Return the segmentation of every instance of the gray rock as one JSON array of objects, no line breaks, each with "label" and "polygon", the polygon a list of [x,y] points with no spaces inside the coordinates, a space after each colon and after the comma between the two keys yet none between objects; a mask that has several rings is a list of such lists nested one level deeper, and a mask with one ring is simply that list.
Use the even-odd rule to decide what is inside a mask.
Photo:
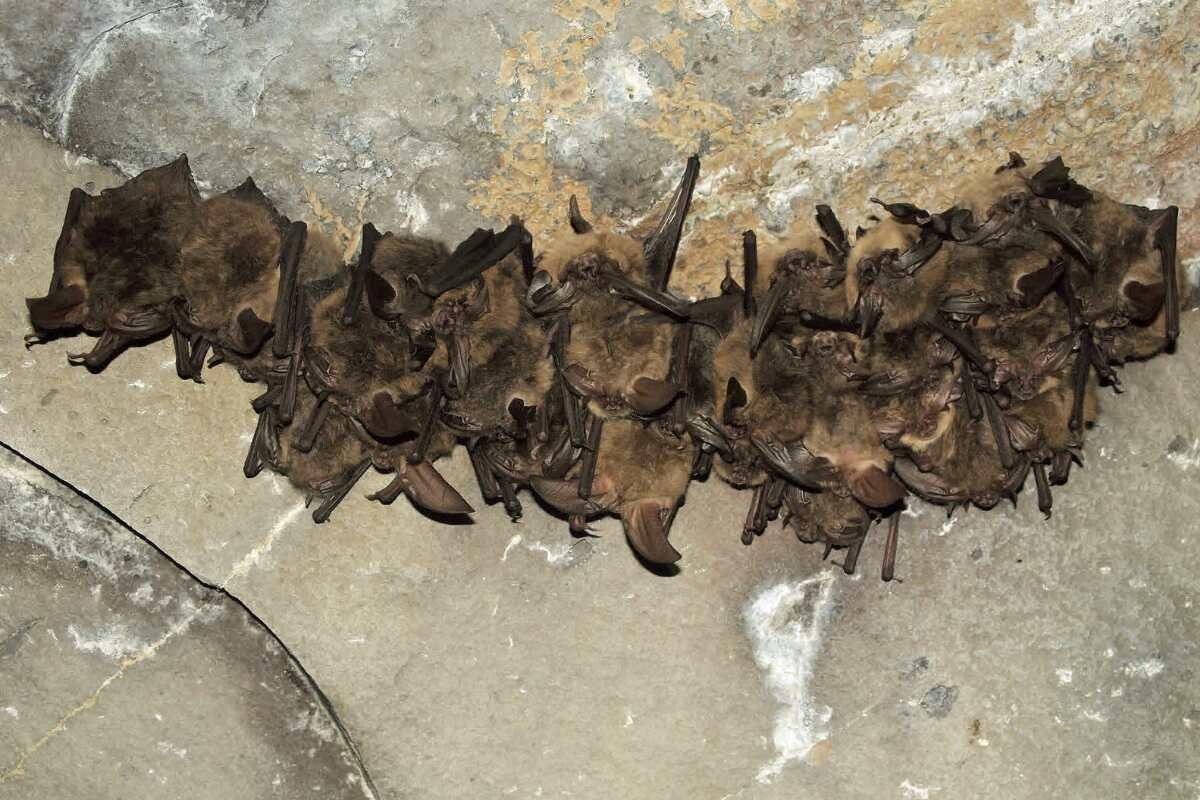
[{"label": "gray rock", "polygon": [[180,798],[371,797],[372,789],[357,756],[311,680],[271,633],[231,596],[203,585],[103,510],[6,450],[0,450],[0,781],[4,797]]}]

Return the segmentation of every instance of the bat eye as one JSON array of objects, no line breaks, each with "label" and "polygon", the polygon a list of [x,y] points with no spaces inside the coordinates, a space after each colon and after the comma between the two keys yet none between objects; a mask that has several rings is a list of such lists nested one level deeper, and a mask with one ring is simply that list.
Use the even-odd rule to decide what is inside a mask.
[{"label": "bat eye", "polygon": [[1028,202],[1028,196],[1024,193],[1018,192],[1014,192],[1005,196],[1003,200],[1003,204],[1006,210],[1012,213],[1018,212],[1025,208]]},{"label": "bat eye", "polygon": [[879,257],[865,258],[860,264],[859,270],[860,282],[866,284],[873,283],[879,274],[880,268]]}]

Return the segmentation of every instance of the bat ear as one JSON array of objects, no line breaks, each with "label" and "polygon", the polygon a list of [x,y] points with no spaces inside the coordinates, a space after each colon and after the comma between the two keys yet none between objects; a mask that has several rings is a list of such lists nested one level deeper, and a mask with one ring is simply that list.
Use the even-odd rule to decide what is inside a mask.
[{"label": "bat ear", "polygon": [[584,234],[593,230],[593,227],[589,221],[584,218],[580,210],[577,199],[575,195],[571,195],[569,199],[568,208],[568,221],[575,234]]},{"label": "bat ear", "polygon": [[642,376],[635,379],[632,384],[631,389],[626,395],[626,400],[634,412],[642,416],[652,416],[662,411],[683,393],[683,389],[676,384],[670,382]]},{"label": "bat ear", "polygon": [[240,340],[238,344],[239,352],[243,354],[251,354],[259,351],[271,330],[271,324],[257,316],[251,308],[244,308],[239,314],[236,320]]},{"label": "bat ear", "polygon": [[1162,282],[1158,282],[1148,285],[1135,281],[1131,281],[1122,288],[1122,293],[1129,309],[1131,317],[1140,322],[1152,321],[1161,309],[1166,297],[1166,285]]},{"label": "bat ear", "polygon": [[723,424],[731,424],[736,410],[748,404],[748,396],[742,385],[736,377],[730,377],[727,382],[726,393],[722,417]]},{"label": "bat ear", "polygon": [[397,292],[388,280],[373,270],[367,269],[364,275],[364,287],[369,306],[373,315],[381,319],[393,319],[400,316],[400,312],[390,306],[397,299]]},{"label": "bat ear", "polygon": [[474,509],[448,481],[427,460],[403,466],[405,482],[403,490],[413,503],[435,513],[457,515],[473,513]]},{"label": "bat ear", "polygon": [[1037,196],[1060,201],[1076,207],[1081,207],[1092,200],[1092,193],[1069,177],[1069,169],[1064,163],[1060,155],[1051,161],[1045,163],[1028,181],[1029,190]]},{"label": "bat ear", "polygon": [[853,470],[847,480],[852,494],[858,501],[871,508],[888,508],[902,500],[906,493],[905,487],[876,466],[871,465],[864,468]]},{"label": "bat ear", "polygon": [[521,430],[527,429],[532,423],[536,414],[537,406],[528,405],[519,397],[512,398],[507,407],[508,412]]},{"label": "bat ear", "polygon": [[73,328],[83,324],[85,294],[82,287],[73,285],[60,288],[41,298],[27,298],[26,303],[34,329],[40,332]]},{"label": "bat ear", "polygon": [[423,290],[435,298],[445,292],[463,285],[482,275],[484,271],[498,263],[508,255],[521,247],[526,231],[520,223],[512,223],[498,235],[489,230],[478,229],[466,240],[458,246],[435,276]]},{"label": "bat ear", "polygon": [[421,426],[408,411],[396,403],[391,394],[385,391],[377,391],[372,399],[372,404],[361,421],[372,435],[382,440],[392,440],[411,435],[420,435]]},{"label": "bat ear", "polygon": [[190,205],[199,201],[200,195],[193,178],[187,156],[183,154],[170,163],[144,171],[122,186],[105,192],[120,193],[124,199],[141,195],[152,197],[157,205],[170,207],[177,204]]},{"label": "bat ear", "polygon": [[667,210],[652,234],[644,241],[643,250],[647,266],[647,284],[657,291],[665,291],[673,268],[684,224],[699,173],[700,163],[698,156],[694,155],[688,159],[684,174]]},{"label": "bat ear", "polygon": [[247,177],[242,183],[227,193],[228,197],[258,206],[269,212],[276,225],[283,229],[289,224],[289,220],[277,211],[270,199],[265,195],[251,178]]},{"label": "bat ear", "polygon": [[627,537],[634,550],[646,561],[656,564],[671,564],[677,562],[682,556],[670,543],[664,519],[669,511],[662,503],[654,500],[640,500],[627,505],[621,515]]},{"label": "bat ear", "polygon": [[1038,270],[1021,275],[1016,282],[1016,289],[1021,294],[1023,302],[1029,306],[1035,305],[1054,288],[1065,270],[1065,261],[1059,257],[1051,261],[1048,265]]}]

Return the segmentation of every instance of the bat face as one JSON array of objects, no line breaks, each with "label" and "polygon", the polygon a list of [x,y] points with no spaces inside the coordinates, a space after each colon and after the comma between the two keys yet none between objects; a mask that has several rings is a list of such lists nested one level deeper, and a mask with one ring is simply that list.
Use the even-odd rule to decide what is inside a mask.
[{"label": "bat face", "polygon": [[848,306],[857,309],[860,326],[859,332],[865,338],[876,331],[891,332],[910,329],[927,314],[934,305],[948,273],[949,255],[943,250],[941,238],[918,226],[904,224],[890,217],[872,227],[857,240],[848,258],[846,289]]},{"label": "bat face", "polygon": [[535,255],[532,238],[517,219],[499,232],[479,229],[455,246],[363,225],[359,257],[348,266],[331,240],[281,216],[251,181],[201,202],[183,158],[95,197],[72,191],[47,296],[28,300],[34,342],[80,330],[101,336],[91,353],[71,359],[97,370],[129,343],[171,332],[180,376],[198,379],[208,351],[266,389],[251,404],[259,416],[242,469],[249,478],[270,466],[318,501],[312,517],[323,523],[372,466],[392,478],[372,499],[388,505],[403,495],[428,514],[456,516],[473,510],[433,465],[460,443],[467,448],[484,498],[520,518],[519,490],[528,486],[582,536],[590,518],[619,516],[632,549],[648,564],[670,564],[681,558],[669,531],[691,480],[713,473],[750,497],[740,539],[747,545],[778,518],[802,540],[843,552],[842,568],[851,573],[873,524],[888,519],[880,576],[894,578],[900,514],[908,492],[935,503],[989,508],[1018,494],[1032,472],[1039,509],[1051,514],[1051,487],[1065,483],[1097,413],[1100,386],[1119,386],[1116,365],[1171,349],[1178,337],[1180,293],[1175,248],[1178,208],[1150,209],[1123,204],[1077,184],[1060,158],[1034,167],[1012,153],[1007,164],[958,187],[955,206],[936,214],[907,203],[882,203],[886,216],[851,242],[831,208],[817,206],[815,229],[790,233],[760,250],[753,231],[744,233],[741,285],[726,271],[719,296],[691,302],[667,291],[700,163],[693,157],[660,214],[630,234],[597,229],[569,202],[568,229]]}]

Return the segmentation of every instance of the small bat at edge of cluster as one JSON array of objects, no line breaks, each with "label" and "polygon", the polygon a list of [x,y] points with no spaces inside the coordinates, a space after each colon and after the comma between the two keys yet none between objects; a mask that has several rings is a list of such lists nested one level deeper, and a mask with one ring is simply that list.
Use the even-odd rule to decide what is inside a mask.
[{"label": "small bat at edge of cluster", "polygon": [[[1053,491],[1082,460],[1083,436],[1098,414],[1099,387],[1121,388],[1116,367],[1175,348],[1182,290],[1175,260],[1178,208],[1150,209],[1120,203],[1075,182],[1060,157],[1032,169],[1014,152],[1000,168],[963,182],[951,207],[935,214],[911,203],[877,200],[883,218],[849,236],[831,207],[818,205],[813,221],[761,246],[754,231],[744,232],[739,284],[726,262],[718,294],[696,300],[668,288],[701,165],[694,155],[660,217],[640,235],[596,229],[571,196],[566,204],[567,229],[540,250],[517,217],[501,232],[478,229],[456,246],[364,225],[358,258],[349,265],[319,231],[284,217],[250,179],[234,189],[202,200],[184,156],[97,195],[71,191],[46,296],[27,300],[32,329],[27,346],[83,331],[100,337],[92,349],[69,360],[97,372],[128,345],[171,335],[179,377],[201,382],[203,368],[227,362],[265,389],[252,405],[259,418],[242,468],[249,478],[269,466],[319,502],[312,517],[323,523],[371,467],[393,476],[372,498],[389,505],[402,494],[433,516],[462,516],[474,509],[434,466],[460,444],[468,449],[483,498],[519,519],[524,488],[566,517],[572,535],[587,535],[589,518],[619,515],[633,551],[649,565],[670,566],[682,556],[667,536],[690,483],[712,475],[751,496],[740,539],[749,545],[778,518],[801,540],[844,551],[842,568],[851,573],[873,525],[888,520],[880,577],[895,578],[900,513],[909,495],[953,508],[1015,500],[1032,473],[1039,510],[1050,516]],[[719,268],[693,255],[690,272]]]}]

